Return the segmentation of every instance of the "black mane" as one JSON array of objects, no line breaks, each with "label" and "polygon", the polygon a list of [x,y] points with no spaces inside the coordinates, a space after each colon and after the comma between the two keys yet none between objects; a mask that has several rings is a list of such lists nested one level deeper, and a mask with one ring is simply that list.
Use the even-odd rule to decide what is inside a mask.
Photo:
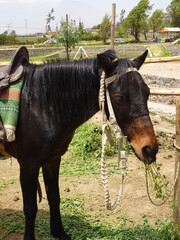
[{"label": "black mane", "polygon": [[[84,117],[86,120],[91,113],[98,109],[92,109],[98,104],[97,94],[98,96],[99,86],[98,65],[96,59],[86,59],[82,60],[68,62],[52,62],[40,65],[35,65],[31,64],[26,67],[26,74],[24,87],[26,88],[29,104],[35,96],[33,94],[37,95],[39,98],[39,103],[42,111],[45,111],[57,118],[62,119],[64,115],[67,122],[67,116],[72,117],[72,113],[76,115],[76,119],[80,110],[84,112]],[[49,112],[52,108],[54,112]],[[34,94],[33,91],[37,91]]]}]

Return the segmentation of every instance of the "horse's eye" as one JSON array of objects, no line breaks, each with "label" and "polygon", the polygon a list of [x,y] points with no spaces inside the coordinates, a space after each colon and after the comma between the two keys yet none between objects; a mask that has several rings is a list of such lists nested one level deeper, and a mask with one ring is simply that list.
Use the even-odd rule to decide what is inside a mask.
[{"label": "horse's eye", "polygon": [[122,104],[126,102],[127,101],[126,96],[118,93],[113,93],[113,97],[114,99],[118,104]]}]

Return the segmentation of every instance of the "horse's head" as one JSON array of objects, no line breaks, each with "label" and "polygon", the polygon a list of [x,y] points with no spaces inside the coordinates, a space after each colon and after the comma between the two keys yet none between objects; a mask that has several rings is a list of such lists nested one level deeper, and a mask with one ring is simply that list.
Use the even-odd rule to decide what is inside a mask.
[{"label": "horse's head", "polygon": [[[141,66],[144,62],[147,55],[147,51],[139,57],[133,60],[123,59],[118,59],[116,55],[113,51],[108,50],[108,51],[98,55],[98,60],[99,64],[106,74],[107,78],[114,76],[113,80],[108,86],[109,91],[112,104],[113,108],[116,118],[118,124],[125,135],[126,135],[138,158],[148,164],[153,163],[156,159],[156,155],[158,151],[158,144],[157,139],[154,132],[147,105],[147,101],[150,93],[150,91],[148,87],[145,83],[142,77],[138,71]],[[107,115],[109,114],[107,111]]]}]

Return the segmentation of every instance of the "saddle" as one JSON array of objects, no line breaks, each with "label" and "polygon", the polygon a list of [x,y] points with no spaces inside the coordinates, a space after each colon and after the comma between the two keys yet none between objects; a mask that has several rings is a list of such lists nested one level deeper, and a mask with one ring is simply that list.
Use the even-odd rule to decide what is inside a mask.
[{"label": "saddle", "polygon": [[[24,72],[24,65],[27,63],[29,63],[29,54],[27,48],[23,46],[19,47],[21,48],[18,48],[9,65],[0,67],[0,88],[1,94],[3,90],[2,89],[10,87],[10,84],[20,79]],[[1,115],[0,117],[0,147],[5,141],[9,141],[10,142],[15,140],[15,130],[16,128],[11,129],[12,126],[10,125],[4,126],[2,120]],[[2,152],[1,146],[0,148],[0,152]]]},{"label": "saddle", "polygon": [[18,80],[19,80],[22,75],[24,71],[24,64],[29,62],[29,54],[27,48],[24,46],[20,46],[22,47],[18,48],[13,57],[10,64],[8,66],[4,66],[0,67],[0,90],[9,86],[9,84]]}]

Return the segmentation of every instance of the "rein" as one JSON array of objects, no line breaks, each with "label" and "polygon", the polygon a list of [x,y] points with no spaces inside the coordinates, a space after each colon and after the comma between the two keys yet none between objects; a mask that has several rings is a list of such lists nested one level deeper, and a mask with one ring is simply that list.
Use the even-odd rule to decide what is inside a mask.
[{"label": "rein", "polygon": [[[101,173],[102,181],[104,186],[105,194],[105,205],[108,210],[114,210],[118,205],[121,199],[123,192],[123,186],[124,178],[126,175],[126,155],[125,151],[122,151],[123,140],[125,137],[119,127],[117,123],[116,119],[111,102],[109,92],[107,86],[111,83],[116,79],[116,75],[114,75],[108,78],[105,78],[105,73],[103,70],[101,77],[100,83],[99,102],[100,108],[102,112],[102,123],[103,121],[102,130],[102,144],[101,165]],[[119,191],[113,203],[111,203],[111,199],[110,194],[108,188],[108,176],[106,168],[105,150],[107,138],[111,146],[115,145],[114,144],[114,141],[111,132],[110,125],[111,125],[114,132],[115,136],[119,141],[118,152],[118,168],[120,164],[121,166],[121,183],[119,189]],[[107,104],[110,116],[109,117],[109,122],[108,122],[105,111],[105,90],[106,92]],[[126,72],[126,73],[132,71],[137,71],[137,69],[133,68],[128,68]]]}]

